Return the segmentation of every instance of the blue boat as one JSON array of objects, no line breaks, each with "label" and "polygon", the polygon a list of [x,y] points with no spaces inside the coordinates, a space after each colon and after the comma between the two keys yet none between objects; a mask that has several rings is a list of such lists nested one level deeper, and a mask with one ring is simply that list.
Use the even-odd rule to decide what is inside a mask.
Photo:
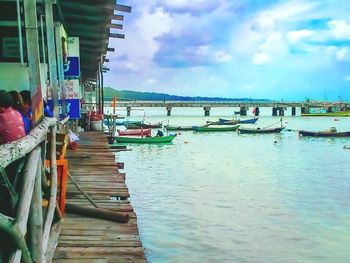
[{"label": "blue boat", "polygon": [[249,119],[243,120],[230,120],[219,118],[219,124],[222,125],[239,124],[255,124],[258,119],[258,118]]}]

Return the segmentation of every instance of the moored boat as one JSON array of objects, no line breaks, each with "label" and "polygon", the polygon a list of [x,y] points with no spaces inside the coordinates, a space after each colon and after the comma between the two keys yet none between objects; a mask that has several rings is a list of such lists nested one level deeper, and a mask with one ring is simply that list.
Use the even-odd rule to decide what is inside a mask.
[{"label": "moored boat", "polygon": [[131,120],[127,121],[116,122],[116,125],[120,126],[124,125],[135,124],[140,124],[143,122],[141,121],[129,121]]},{"label": "moored boat", "polygon": [[244,134],[264,134],[279,133],[284,129],[286,128],[284,127],[279,127],[275,128],[240,128],[238,129],[239,133]]},{"label": "moored boat", "polygon": [[140,129],[124,130],[117,130],[118,134],[121,136],[151,136],[151,130],[150,128],[148,129]]},{"label": "moored boat", "polygon": [[166,136],[142,137],[144,138],[139,137],[132,137],[118,136],[114,137],[115,141],[119,143],[165,143],[172,142],[173,140],[176,136],[176,134],[172,135]]},{"label": "moored boat", "polygon": [[173,126],[167,125],[163,127],[166,129],[172,131],[188,131],[193,130],[193,127],[191,126]]},{"label": "moored boat", "polygon": [[321,137],[350,137],[350,131],[345,132],[329,131],[319,131],[313,132],[315,131],[310,131],[300,130],[299,133],[299,135],[304,136]]},{"label": "moored boat", "polygon": [[252,124],[257,123],[255,122],[259,119],[257,118],[248,119],[240,120],[231,120],[219,118],[219,124],[223,125],[242,124]]},{"label": "moored boat", "polygon": [[134,124],[129,124],[123,125],[128,129],[132,129],[149,128],[160,128],[162,127],[162,123],[150,124],[142,123],[138,123],[140,124],[132,123]]},{"label": "moored boat", "polygon": [[234,125],[236,126],[224,127],[218,127],[200,126],[194,126],[192,127],[194,131],[201,132],[221,132],[232,131],[236,131],[239,127],[241,125]]}]

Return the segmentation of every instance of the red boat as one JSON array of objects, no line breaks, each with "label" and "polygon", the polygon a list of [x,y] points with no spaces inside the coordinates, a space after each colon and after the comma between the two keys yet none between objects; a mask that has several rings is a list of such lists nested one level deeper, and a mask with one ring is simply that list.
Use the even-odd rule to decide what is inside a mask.
[{"label": "red boat", "polygon": [[124,130],[117,130],[117,131],[120,136],[151,136],[151,130],[150,128],[148,129],[140,129]]}]

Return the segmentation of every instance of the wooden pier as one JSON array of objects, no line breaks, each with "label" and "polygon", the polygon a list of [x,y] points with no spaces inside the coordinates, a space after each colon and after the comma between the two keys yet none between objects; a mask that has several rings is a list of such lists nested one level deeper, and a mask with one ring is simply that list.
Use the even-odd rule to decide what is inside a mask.
[{"label": "wooden pier", "polygon": [[[146,262],[144,252],[139,235],[136,216],[128,199],[129,195],[128,189],[125,183],[125,174],[119,172],[117,166],[113,152],[108,145],[106,136],[101,132],[88,132],[80,134],[79,148],[77,150],[68,152],[69,171],[71,176],[79,185],[94,201],[98,205],[102,208],[124,213],[129,215],[129,223],[120,223],[99,219],[87,217],[66,212],[62,229],[57,248],[55,253],[53,262],[133,262]],[[71,181],[68,181],[67,192],[67,203],[87,207],[93,207],[85,197],[76,187]]]}]

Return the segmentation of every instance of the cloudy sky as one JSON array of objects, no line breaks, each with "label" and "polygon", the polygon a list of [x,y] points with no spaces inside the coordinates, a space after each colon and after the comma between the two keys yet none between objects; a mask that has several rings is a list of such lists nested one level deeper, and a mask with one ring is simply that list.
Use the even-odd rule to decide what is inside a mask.
[{"label": "cloudy sky", "polygon": [[112,39],[109,45],[117,50],[113,53],[108,53],[110,71],[105,76],[105,85],[118,89],[142,91],[149,91],[190,96],[243,97],[294,100],[302,100],[306,98],[336,100],[350,100],[350,0],[344,0],[205,0],[121,0],[117,3],[132,6],[132,14],[125,14],[124,28],[122,32],[126,34],[126,40]]}]

